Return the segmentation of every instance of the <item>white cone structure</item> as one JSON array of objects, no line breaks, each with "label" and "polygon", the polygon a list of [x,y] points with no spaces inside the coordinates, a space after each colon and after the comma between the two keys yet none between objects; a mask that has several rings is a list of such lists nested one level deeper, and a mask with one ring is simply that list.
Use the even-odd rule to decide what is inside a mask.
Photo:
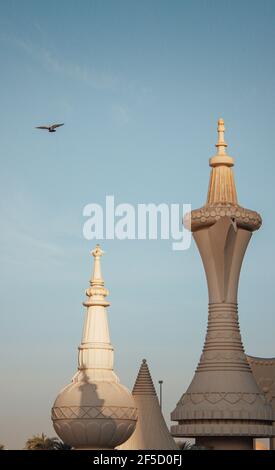
[{"label": "white cone structure", "polygon": [[58,395],[52,409],[52,418],[55,431],[62,440],[76,449],[113,449],[128,439],[135,429],[137,414],[136,406],[133,398],[128,389],[119,383],[119,379],[113,370],[113,349],[110,340],[106,307],[110,305],[105,299],[108,294],[101,273],[100,259],[103,252],[98,244],[92,252],[94,259],[94,269],[92,278],[90,282],[90,287],[86,291],[87,299],[84,304],[87,308],[82,340],[79,350],[78,361],[78,371],[70,383]]},{"label": "white cone structure", "polygon": [[207,333],[203,350],[195,375],[187,391],[183,395],[171,415],[173,421],[179,422],[171,428],[172,435],[179,437],[196,437],[197,444],[216,449],[252,449],[254,437],[268,437],[272,435],[272,410],[258,386],[254,378],[243,348],[238,321],[237,293],[240,271],[244,255],[253,231],[261,226],[261,216],[255,212],[238,206],[232,167],[235,161],[225,153],[226,145],[224,141],[224,121],[219,119],[218,126],[218,153],[210,159],[211,173],[207,203],[201,208],[191,212],[191,228],[202,259],[207,278],[209,298],[209,309]]},{"label": "white cone structure", "polygon": [[119,448],[119,450],[178,450],[178,448],[168,429],[161,411],[158,399],[146,360],[144,359],[141,365],[132,393],[138,410],[138,420],[136,428],[131,437],[123,444]]}]

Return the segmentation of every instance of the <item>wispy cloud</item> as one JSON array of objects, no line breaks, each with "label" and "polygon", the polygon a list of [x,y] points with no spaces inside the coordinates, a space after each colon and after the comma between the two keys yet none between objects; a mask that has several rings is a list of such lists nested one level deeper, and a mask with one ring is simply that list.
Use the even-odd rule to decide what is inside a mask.
[{"label": "wispy cloud", "polygon": [[77,80],[81,81],[94,88],[101,89],[111,89],[116,87],[119,81],[117,77],[110,73],[106,72],[98,71],[89,66],[71,61],[64,61],[50,50],[35,44],[32,41],[23,39],[12,35],[2,34],[0,36],[1,41],[8,43],[13,46],[16,47],[30,56],[34,61],[38,63],[47,70]]},{"label": "wispy cloud", "polygon": [[122,105],[114,105],[112,108],[112,116],[116,124],[120,125],[118,126],[122,126],[127,125],[130,119],[129,112],[129,109]]},{"label": "wispy cloud", "polygon": [[48,222],[39,215],[39,208],[35,202],[27,196],[25,191],[19,191],[5,197],[5,194],[1,194],[0,212],[2,223],[2,229],[0,233],[0,253],[2,264],[2,268],[6,272],[14,266],[24,266],[26,271],[38,266],[41,262],[45,265],[45,260],[52,266],[61,265],[64,261],[64,252],[57,233],[62,222],[59,222],[59,226],[54,230],[50,227]]}]

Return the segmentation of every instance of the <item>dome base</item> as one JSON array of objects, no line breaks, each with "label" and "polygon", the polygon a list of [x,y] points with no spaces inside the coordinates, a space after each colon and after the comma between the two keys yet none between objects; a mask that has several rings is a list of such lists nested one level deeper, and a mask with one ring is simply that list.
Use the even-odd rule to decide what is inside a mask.
[{"label": "dome base", "polygon": [[62,390],[56,400],[52,409],[52,419],[55,431],[62,440],[76,449],[112,449],[121,444],[129,438],[135,429],[137,418],[137,409],[133,398],[128,389],[119,383],[111,382],[102,382],[98,381],[93,383],[89,382],[73,382]]}]

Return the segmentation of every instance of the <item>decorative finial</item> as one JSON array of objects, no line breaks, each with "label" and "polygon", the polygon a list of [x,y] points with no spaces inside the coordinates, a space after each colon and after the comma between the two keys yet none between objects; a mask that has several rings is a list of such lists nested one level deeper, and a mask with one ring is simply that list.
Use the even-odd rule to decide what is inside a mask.
[{"label": "decorative finial", "polygon": [[104,252],[98,243],[95,248],[90,252],[94,258],[94,263],[93,272],[92,276],[90,280],[90,286],[86,291],[86,295],[90,298],[82,304],[88,307],[94,305],[98,305],[107,306],[111,305],[104,298],[109,295],[108,291],[104,286],[104,282],[101,271],[101,262],[100,258],[103,256]]},{"label": "decorative finial", "polygon": [[144,365],[146,363],[146,359],[143,359],[142,362]]},{"label": "decorative finial", "polygon": [[209,227],[213,225],[222,217],[227,216],[234,220],[233,224],[234,230],[237,227],[251,231],[257,230],[261,225],[261,216],[255,212],[245,209],[238,205],[238,200],[232,167],[234,166],[234,159],[226,153],[227,144],[224,140],[224,132],[225,130],[224,121],[221,117],[218,121],[218,141],[216,145],[216,154],[209,159],[209,164],[211,168],[211,173],[209,182],[207,200],[205,205],[201,208],[194,210],[189,214],[184,217],[184,226],[193,232],[193,233],[205,227]]},{"label": "decorative finial", "polygon": [[230,167],[234,166],[234,159],[227,154],[226,151],[227,144],[224,139],[224,132],[225,130],[224,121],[221,117],[218,121],[218,125],[217,129],[218,133],[218,141],[216,144],[217,151],[215,155],[214,156],[210,158],[209,163],[211,167],[221,166],[225,166]]},{"label": "decorative finial", "polygon": [[94,266],[93,275],[91,281],[91,285],[99,284],[103,285],[104,283],[103,278],[102,280],[101,267],[100,258],[103,256],[104,252],[101,248],[99,244],[97,244],[95,248],[91,252],[94,258]]},{"label": "decorative finial", "polygon": [[224,132],[225,130],[224,121],[221,117],[218,121],[218,125],[217,129],[218,133],[218,141],[216,145],[218,151],[218,155],[226,155],[226,150],[227,144],[224,140]]},{"label": "decorative finial", "polygon": [[91,251],[91,253],[95,258],[97,257],[101,257],[104,253],[104,252],[101,248],[99,244],[97,244],[94,250]]}]

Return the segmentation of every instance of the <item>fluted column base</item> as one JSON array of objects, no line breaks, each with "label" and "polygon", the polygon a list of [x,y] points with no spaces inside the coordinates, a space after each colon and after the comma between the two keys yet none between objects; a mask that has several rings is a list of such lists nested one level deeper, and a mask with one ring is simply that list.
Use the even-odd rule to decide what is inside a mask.
[{"label": "fluted column base", "polygon": [[209,439],[214,436],[216,441],[218,437],[224,436],[233,442],[238,442],[237,435],[242,440],[252,442],[253,437],[270,437],[272,433],[272,409],[259,389],[254,378],[242,344],[238,320],[237,303],[227,302],[209,303],[209,311],[207,332],[203,351],[193,379],[189,387],[182,397],[171,415],[172,421],[178,421],[178,425],[171,426],[171,430],[173,437],[205,437]]},{"label": "fluted column base", "polygon": [[238,308],[237,303],[222,302],[224,303],[209,303],[209,310],[207,332],[203,350],[197,370],[198,372],[229,371],[235,371],[252,373],[246,357],[242,343],[241,338],[238,319]]}]

